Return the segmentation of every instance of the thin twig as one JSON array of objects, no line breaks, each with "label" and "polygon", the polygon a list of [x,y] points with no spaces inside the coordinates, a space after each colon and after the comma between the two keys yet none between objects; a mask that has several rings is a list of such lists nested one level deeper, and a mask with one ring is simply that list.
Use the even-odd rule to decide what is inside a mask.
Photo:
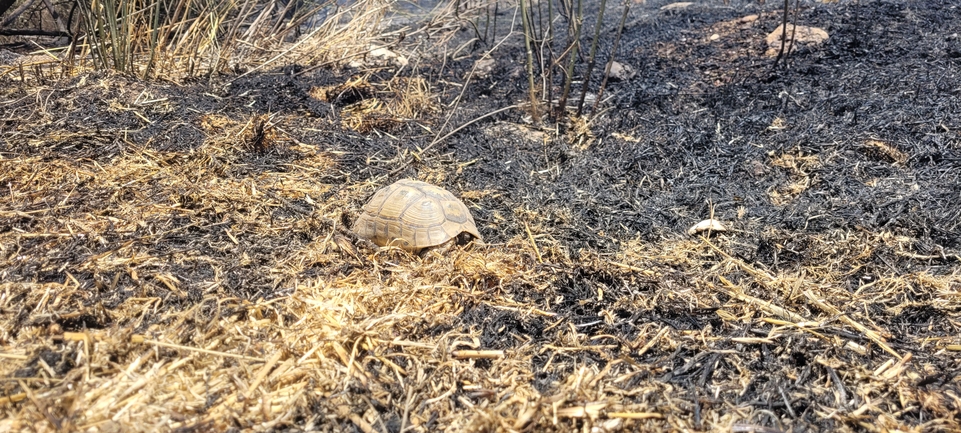
[{"label": "thin twig", "polygon": [[597,96],[592,106],[591,115],[593,117],[597,110],[607,84],[612,66],[617,55],[617,51],[626,20],[630,7],[633,2],[632,0],[626,0],[624,3],[624,7],[614,42],[612,47],[610,56],[606,65],[601,84],[599,88]]},{"label": "thin twig", "polygon": [[537,102],[535,86],[533,63],[533,54],[530,40],[534,38],[532,26],[528,13],[527,0],[520,0],[520,4],[521,10],[527,60],[527,72],[529,84],[529,94],[531,106],[531,113],[535,123],[539,123],[540,120],[537,108]]},{"label": "thin twig", "polygon": [[[903,357],[892,349],[878,333],[855,321],[846,314],[814,294],[810,290],[806,290],[802,293],[809,301],[823,311],[832,315],[838,316],[845,322],[857,329],[884,350],[899,359]],[[770,284],[776,282],[774,277],[759,271],[751,267],[742,261],[731,256],[710,242],[707,238],[702,236],[702,241],[715,251],[734,263],[739,267],[757,278],[760,283],[766,287]]]},{"label": "thin twig", "polygon": [[600,31],[603,23],[603,18],[606,8],[606,0],[601,0],[594,31],[594,35],[589,54],[587,68],[583,79],[580,98],[577,105],[576,116],[581,116],[583,105],[589,85],[595,62],[597,46],[600,35]]},{"label": "thin twig", "polygon": [[[419,150],[417,153],[418,158],[434,146],[463,129],[473,124],[486,118],[514,108],[518,108],[521,104],[517,104],[499,109],[488,113],[474,119],[456,128],[447,134],[441,137],[436,139],[424,148]],[[412,162],[408,159],[402,163],[396,168],[389,173],[389,176],[393,176],[403,170]]]},{"label": "thin twig", "polygon": [[154,340],[148,340],[139,335],[134,335],[130,341],[134,343],[141,343],[150,344],[156,346],[189,351],[206,354],[240,359],[254,361],[265,362],[266,359],[236,354],[205,349],[162,342]]}]

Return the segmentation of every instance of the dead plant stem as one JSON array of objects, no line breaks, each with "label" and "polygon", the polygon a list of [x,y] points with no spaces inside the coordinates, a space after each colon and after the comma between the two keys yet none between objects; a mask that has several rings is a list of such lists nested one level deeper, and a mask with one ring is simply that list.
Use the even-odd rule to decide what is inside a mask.
[{"label": "dead plant stem", "polygon": [[592,116],[596,113],[608,81],[614,60],[616,58],[620,40],[625,24],[632,0],[626,0],[624,3],[624,7],[621,19],[619,23],[616,35],[609,58],[606,64],[601,84],[600,84],[597,96],[592,106],[591,112]]},{"label": "dead plant stem", "polygon": [[[884,350],[898,359],[902,359],[902,356],[895,351],[887,344],[882,336],[854,320],[810,291],[806,290],[802,293],[809,301],[823,311],[832,315],[840,317],[842,321],[857,329],[863,334]],[[776,279],[766,273],[757,270],[742,261],[731,256],[712,243],[706,238],[702,236],[702,241],[715,251],[734,263],[739,267],[757,278],[759,283],[766,287],[770,287],[771,283],[776,283]]]},{"label": "dead plant stem", "polygon": [[575,65],[577,60],[579,43],[581,28],[581,22],[583,14],[582,4],[582,0],[577,0],[577,12],[571,16],[572,38],[568,48],[570,51],[563,90],[557,108],[559,114],[566,114],[566,107],[574,72]]},{"label": "dead plant stem", "polygon": [[595,26],[593,38],[589,54],[587,68],[583,80],[581,88],[581,92],[578,103],[576,112],[576,116],[581,116],[583,105],[589,86],[593,69],[595,64],[596,52],[601,28],[603,24],[603,18],[606,8],[606,0],[601,0]]},{"label": "dead plant stem", "polygon": [[533,55],[531,41],[534,37],[527,4],[528,0],[520,0],[520,4],[524,31],[525,48],[527,60],[527,71],[529,86],[529,94],[531,106],[531,113],[535,123],[539,123],[540,120],[537,109],[537,101],[535,85],[533,62]]}]

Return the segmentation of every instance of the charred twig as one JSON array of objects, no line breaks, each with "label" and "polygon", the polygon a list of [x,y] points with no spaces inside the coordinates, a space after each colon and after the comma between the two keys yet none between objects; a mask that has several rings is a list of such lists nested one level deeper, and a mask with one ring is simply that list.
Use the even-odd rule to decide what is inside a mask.
[{"label": "charred twig", "polygon": [[596,112],[602,97],[608,81],[611,69],[617,55],[617,51],[623,30],[625,26],[626,18],[630,9],[630,5],[634,2],[631,0],[625,0],[622,15],[608,61],[606,64],[601,84],[599,88],[597,96],[592,106],[591,115],[593,116]]},{"label": "charred twig", "polygon": [[522,19],[527,60],[527,73],[529,85],[529,94],[531,106],[531,113],[535,123],[539,123],[540,119],[537,108],[538,102],[537,102],[534,76],[532,43],[534,37],[532,25],[528,12],[527,0],[520,0],[520,4]]},{"label": "charred twig", "polygon": [[[0,22],[0,29],[9,25],[15,21],[19,16],[33,5],[36,0],[29,0],[24,2],[21,6],[16,9]],[[0,10],[0,16],[2,16],[4,11]],[[9,5],[12,6],[13,2]]]},{"label": "charred twig", "polygon": [[595,62],[596,51],[601,29],[603,22],[603,18],[606,8],[606,0],[601,0],[595,26],[593,38],[589,54],[587,68],[583,80],[580,97],[578,101],[576,112],[576,116],[580,116],[582,111],[584,100],[586,96]]},{"label": "charred twig", "polygon": [[[577,0],[577,14],[571,17],[570,22],[571,27],[569,31],[571,35],[568,50],[570,51],[563,89],[557,108],[559,115],[566,115],[567,102],[570,92],[570,87],[573,77],[574,69],[578,56],[579,41],[581,29],[581,22],[583,15],[582,0]],[[564,56],[560,56],[558,61],[562,60]]]}]

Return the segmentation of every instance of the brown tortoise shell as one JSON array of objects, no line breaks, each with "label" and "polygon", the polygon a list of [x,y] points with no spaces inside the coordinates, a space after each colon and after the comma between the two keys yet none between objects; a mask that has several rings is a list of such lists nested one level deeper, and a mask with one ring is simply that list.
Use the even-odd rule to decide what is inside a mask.
[{"label": "brown tortoise shell", "polygon": [[465,204],[451,193],[441,188],[424,182],[408,179],[403,179],[377,191],[363,208],[363,212],[358,218],[353,227],[353,232],[372,241],[379,246],[393,245],[409,251],[414,251],[443,244],[465,232],[482,241],[473,218]]}]

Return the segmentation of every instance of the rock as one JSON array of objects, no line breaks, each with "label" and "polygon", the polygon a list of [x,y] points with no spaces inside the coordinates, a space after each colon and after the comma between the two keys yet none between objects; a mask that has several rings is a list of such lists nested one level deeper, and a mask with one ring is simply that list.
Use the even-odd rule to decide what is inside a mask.
[{"label": "rock", "polygon": [[[794,45],[792,49],[796,49],[799,46],[815,47],[824,43],[829,37],[828,33],[821,28],[787,24],[786,35],[786,46],[790,45],[793,33]],[[768,48],[766,52],[766,56],[776,56],[780,51],[782,34],[784,32],[781,24],[765,38]]]},{"label": "rock", "polygon": [[397,67],[405,67],[408,63],[408,59],[404,56],[385,47],[379,47],[371,46],[367,55],[362,59],[357,59],[349,63],[350,67],[360,68],[372,65],[389,65]]},{"label": "rock", "polygon": [[689,228],[688,234],[692,236],[704,232],[720,232],[727,231],[727,229],[720,221],[713,219],[707,219],[709,220],[704,220]]},{"label": "rock", "polygon": [[475,78],[483,79],[489,77],[496,63],[492,57],[485,57],[480,59],[475,62],[473,70],[473,74]]},{"label": "rock", "polygon": [[628,80],[632,78],[636,75],[636,72],[632,66],[615,61],[612,62],[608,77],[615,80],[623,81]]},{"label": "rock", "polygon": [[376,48],[370,51],[370,56],[382,59],[397,66],[403,67],[408,65],[408,60],[406,57],[386,48]]}]

